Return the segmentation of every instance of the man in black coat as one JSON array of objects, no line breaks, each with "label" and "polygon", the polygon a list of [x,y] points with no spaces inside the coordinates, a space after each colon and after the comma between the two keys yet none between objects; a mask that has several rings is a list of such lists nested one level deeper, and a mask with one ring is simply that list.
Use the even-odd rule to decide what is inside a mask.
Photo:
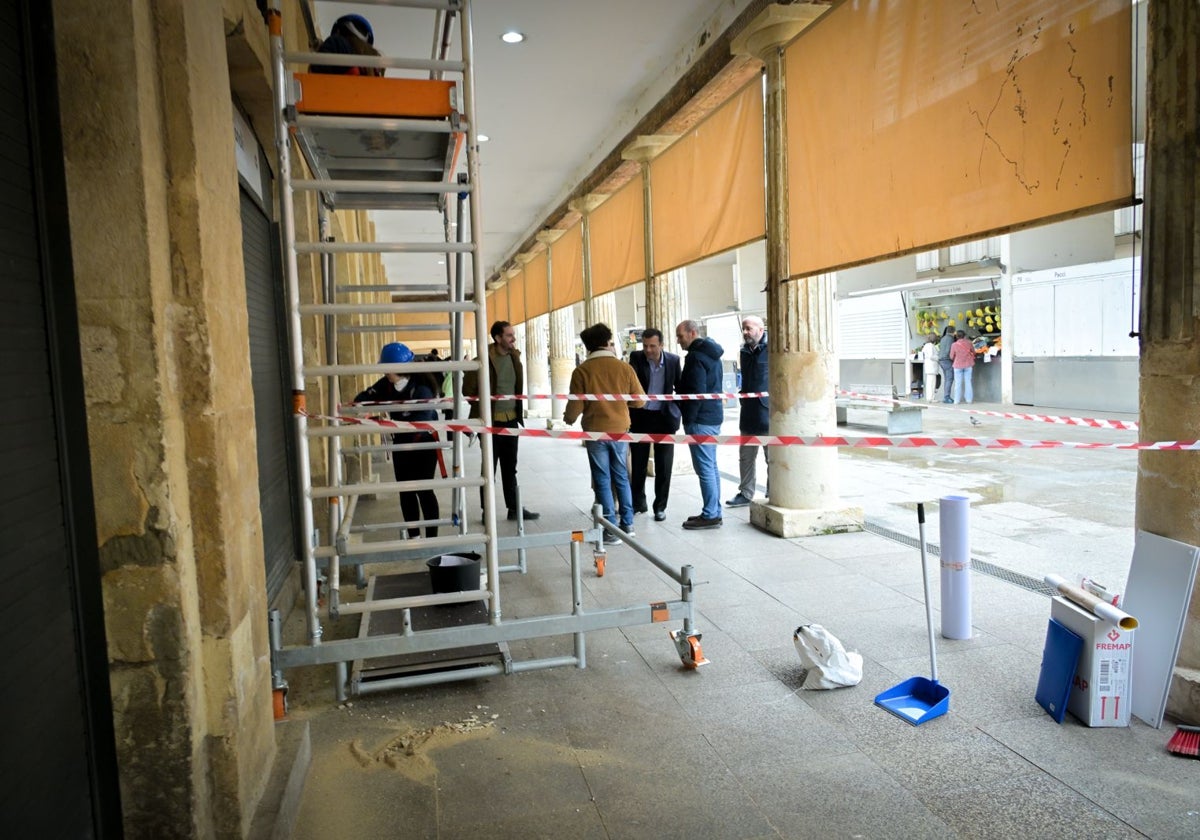
[{"label": "man in black coat", "polygon": [[[631,352],[629,361],[647,395],[674,394],[681,374],[681,358],[663,349],[663,337],[660,329],[648,328],[642,334],[642,350]],[[630,410],[631,423],[630,431],[635,433],[672,434],[679,429],[681,415],[678,403],[671,401],[657,401],[650,399],[643,408]],[[653,447],[655,468],[654,497],[653,508],[655,521],[665,521],[673,464],[674,445],[670,443],[654,443]],[[631,482],[634,513],[647,512],[645,486],[651,443],[631,443],[632,478]]]},{"label": "man in black coat", "polygon": [[[676,328],[677,343],[688,353],[676,391],[681,394],[707,394],[720,393],[722,388],[722,364],[723,348],[712,339],[700,336],[701,325],[696,321],[691,319],[681,322]],[[693,466],[699,480],[703,506],[701,514],[690,517],[681,526],[689,530],[721,527],[723,521],[720,504],[720,480],[717,464],[717,448],[715,443],[688,444]],[[721,399],[709,399],[681,402],[680,407],[685,434],[699,436],[715,436],[720,434],[724,415]]]},{"label": "man in black coat", "polygon": [[[747,316],[742,321],[742,331],[744,343],[740,351],[741,383],[739,391],[742,395],[768,392],[768,341],[763,320],[755,316]],[[730,507],[749,506],[755,494],[756,484],[756,467],[759,448],[763,449],[765,460],[769,469],[769,447],[761,447],[756,444],[744,444],[739,447],[740,480],[738,493],[725,504]],[[769,434],[769,406],[767,397],[743,397],[740,401],[739,431],[742,436]]]}]

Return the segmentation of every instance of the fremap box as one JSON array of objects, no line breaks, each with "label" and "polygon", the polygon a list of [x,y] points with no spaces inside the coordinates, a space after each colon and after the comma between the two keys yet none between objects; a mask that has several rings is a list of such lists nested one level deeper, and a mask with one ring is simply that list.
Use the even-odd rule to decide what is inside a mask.
[{"label": "fremap box", "polygon": [[1083,644],[1066,709],[1085,724],[1092,727],[1123,727],[1129,724],[1131,692],[1130,668],[1134,630],[1125,630],[1060,596],[1052,598],[1052,617],[1082,638]]}]

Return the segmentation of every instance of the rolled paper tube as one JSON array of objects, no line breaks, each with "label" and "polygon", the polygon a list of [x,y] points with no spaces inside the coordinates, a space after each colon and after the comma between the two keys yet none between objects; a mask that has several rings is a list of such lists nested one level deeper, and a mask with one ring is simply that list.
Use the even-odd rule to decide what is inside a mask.
[{"label": "rolled paper tube", "polygon": [[1049,585],[1053,587],[1063,596],[1124,630],[1132,630],[1138,627],[1139,621],[1134,617],[1081,588],[1071,585],[1062,576],[1050,574],[1045,576],[1044,581]]}]

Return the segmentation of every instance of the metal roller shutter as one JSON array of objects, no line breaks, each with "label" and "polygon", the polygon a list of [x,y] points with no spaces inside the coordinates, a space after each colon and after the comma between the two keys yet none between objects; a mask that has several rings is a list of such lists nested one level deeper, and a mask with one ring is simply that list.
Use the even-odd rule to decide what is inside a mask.
[{"label": "metal roller shutter", "polygon": [[268,595],[270,601],[278,594],[298,556],[295,509],[297,503],[293,466],[292,426],[290,416],[290,386],[286,363],[286,345],[281,281],[277,268],[277,241],[270,222],[252,196],[244,188],[240,194],[244,263],[249,324],[252,387],[254,394],[260,500]]}]

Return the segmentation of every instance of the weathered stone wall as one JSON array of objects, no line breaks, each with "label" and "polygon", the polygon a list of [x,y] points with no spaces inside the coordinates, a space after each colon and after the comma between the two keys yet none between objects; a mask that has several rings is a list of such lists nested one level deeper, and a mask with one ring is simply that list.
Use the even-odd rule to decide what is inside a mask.
[{"label": "weathered stone wall", "polygon": [[[54,0],[64,141],[90,438],[125,828],[128,837],[244,836],[274,756],[264,578],[240,224],[226,36],[231,9],[249,25],[262,25],[252,2],[209,0]],[[240,74],[248,80],[247,48]]]}]

